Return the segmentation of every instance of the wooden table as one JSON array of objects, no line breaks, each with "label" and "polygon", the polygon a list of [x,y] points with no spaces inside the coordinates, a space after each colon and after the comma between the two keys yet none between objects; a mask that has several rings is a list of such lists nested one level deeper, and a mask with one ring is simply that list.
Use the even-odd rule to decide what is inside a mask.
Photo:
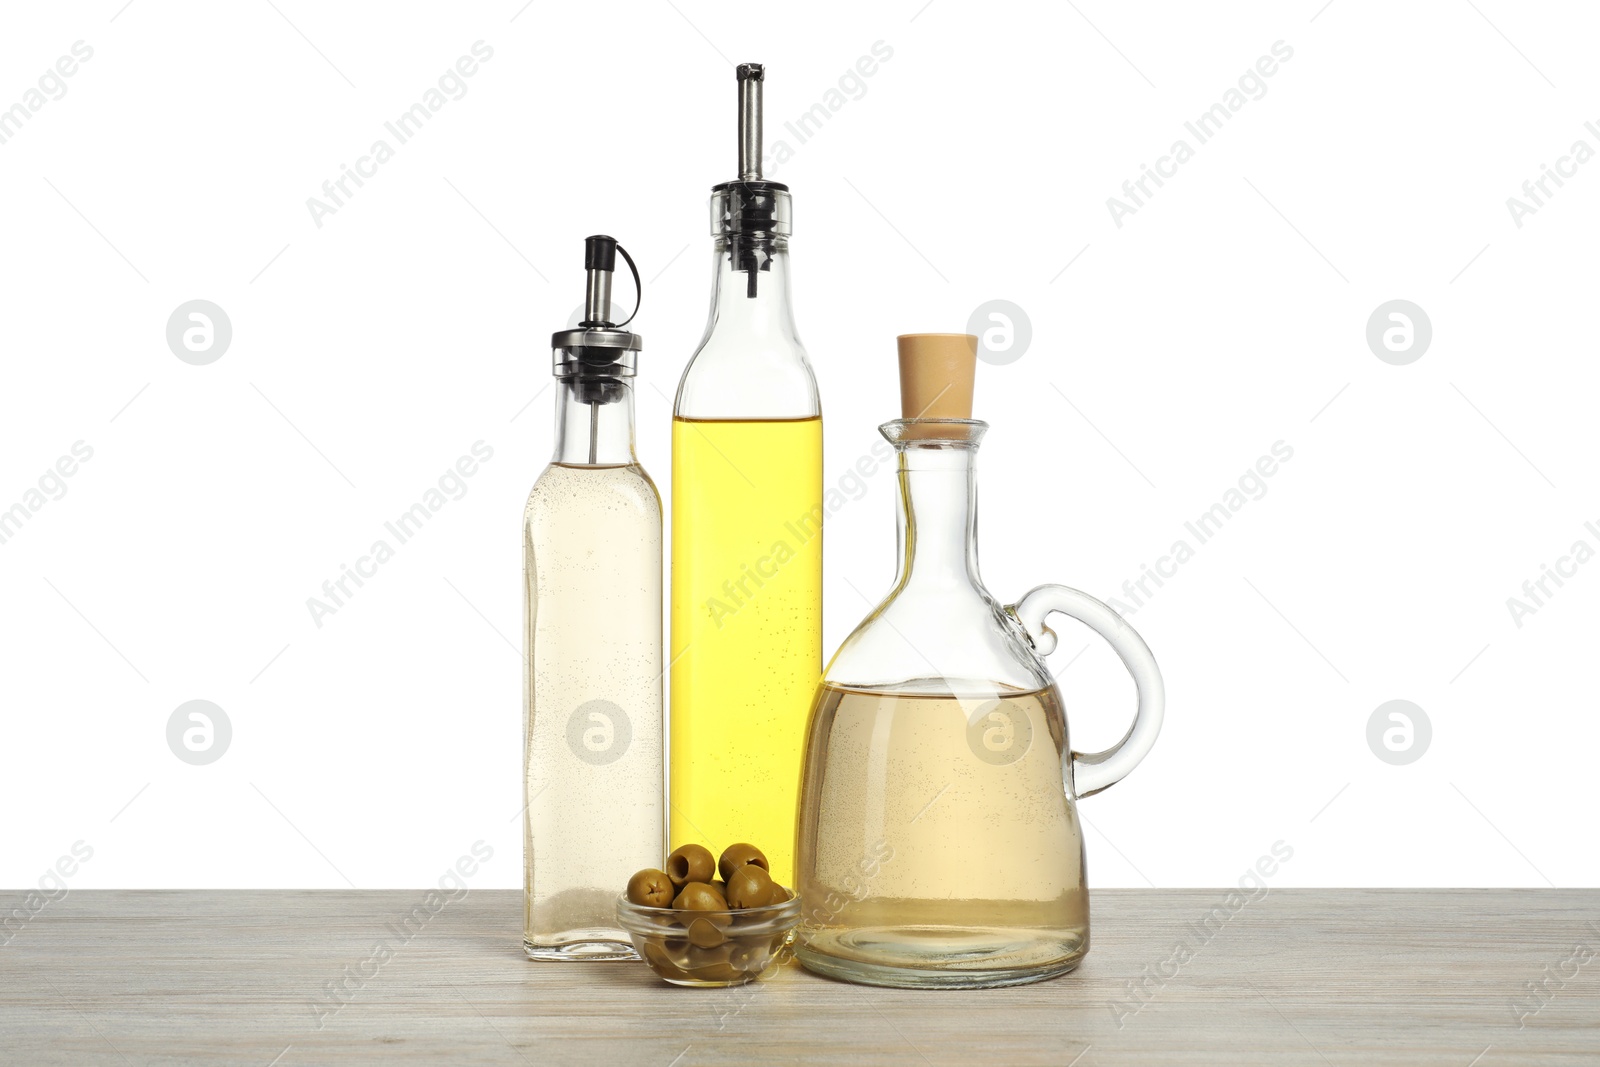
[{"label": "wooden table", "polygon": [[[1410,1064],[1444,1067],[1600,1063],[1600,890],[1306,890],[1276,889],[1241,906],[1220,890],[1105,890],[1094,893],[1092,951],[1076,974],[1020,988],[965,992],[920,992],[864,988],[820,979],[791,965],[767,982],[726,991],[669,988],[638,963],[532,964],[520,952],[520,893],[479,889],[443,906],[407,938],[396,935],[400,918],[424,900],[422,891],[76,891],[0,931],[0,956],[0,1062],[23,1064],[321,1064],[372,1063],[641,1065],[645,1067],[840,1063],[1113,1065]],[[22,898],[0,893],[0,916]],[[393,956],[373,952],[382,939]]]}]

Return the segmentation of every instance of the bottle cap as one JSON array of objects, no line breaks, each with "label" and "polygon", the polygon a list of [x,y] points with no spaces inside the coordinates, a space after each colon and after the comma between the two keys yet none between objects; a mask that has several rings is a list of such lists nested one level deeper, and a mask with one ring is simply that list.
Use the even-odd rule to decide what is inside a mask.
[{"label": "bottle cap", "polygon": [[558,379],[578,379],[580,399],[587,403],[612,403],[623,398],[620,379],[635,377],[638,353],[642,348],[642,339],[625,328],[638,311],[639,298],[636,294],[633,313],[620,323],[613,322],[612,314],[612,279],[617,254],[621,255],[632,273],[637,295],[642,293],[637,269],[629,253],[612,236],[594,235],[585,240],[586,297],[584,318],[578,328],[559,331],[552,335],[553,372]]},{"label": "bottle cap", "polygon": [[928,333],[897,336],[903,419],[971,419],[978,337],[968,334]]}]

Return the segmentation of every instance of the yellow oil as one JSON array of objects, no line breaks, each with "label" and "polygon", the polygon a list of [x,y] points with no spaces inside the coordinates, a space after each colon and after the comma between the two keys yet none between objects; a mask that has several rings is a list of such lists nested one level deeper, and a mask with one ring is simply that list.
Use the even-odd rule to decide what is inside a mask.
[{"label": "yellow oil", "polygon": [[822,490],[822,425],[814,419],[754,421],[673,419],[671,650],[671,844],[701,843],[716,853],[731,843],[749,841],[766,851],[774,878],[792,886],[794,829],[807,716],[821,670]]}]

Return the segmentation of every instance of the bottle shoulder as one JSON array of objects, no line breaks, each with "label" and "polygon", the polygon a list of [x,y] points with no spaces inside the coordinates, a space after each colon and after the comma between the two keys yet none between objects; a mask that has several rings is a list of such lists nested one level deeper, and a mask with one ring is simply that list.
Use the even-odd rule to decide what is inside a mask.
[{"label": "bottle shoulder", "polygon": [[804,347],[797,342],[789,344],[747,339],[720,339],[714,334],[705,340],[686,365],[675,399],[674,413],[677,417],[715,419],[809,418],[821,415],[820,396],[813,367]]},{"label": "bottle shoulder", "polygon": [[824,673],[827,683],[849,687],[904,687],[926,679],[961,680],[969,687],[979,681],[1009,690],[1028,691],[1050,686],[1053,677],[1009,612],[984,587],[959,583],[936,589],[910,590],[898,585],[869,613],[839,647]]},{"label": "bottle shoulder", "polygon": [[550,463],[536,480],[530,492],[525,509],[526,521],[558,521],[564,515],[584,514],[600,510],[630,512],[660,524],[662,513],[661,497],[655,482],[640,464],[594,466]]}]

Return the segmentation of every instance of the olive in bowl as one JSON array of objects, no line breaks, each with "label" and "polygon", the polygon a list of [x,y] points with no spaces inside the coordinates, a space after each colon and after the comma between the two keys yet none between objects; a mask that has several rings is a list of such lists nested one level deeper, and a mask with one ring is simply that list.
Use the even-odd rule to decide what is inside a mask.
[{"label": "olive in bowl", "polygon": [[776,968],[780,951],[790,942],[801,917],[801,899],[785,890],[786,899],[758,907],[724,910],[684,910],[632,904],[625,894],[617,899],[618,924],[628,932],[636,950],[656,974],[667,982],[682,986],[713,987],[737,985],[769,976]]}]

